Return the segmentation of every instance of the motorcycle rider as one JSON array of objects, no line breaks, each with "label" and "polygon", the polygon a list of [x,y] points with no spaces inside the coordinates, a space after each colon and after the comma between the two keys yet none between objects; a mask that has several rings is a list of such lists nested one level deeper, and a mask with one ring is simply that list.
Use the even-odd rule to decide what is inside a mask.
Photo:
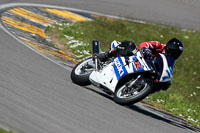
[{"label": "motorcycle rider", "polygon": [[[159,53],[165,53],[167,55],[173,57],[171,58],[175,58],[171,60],[175,60],[177,59],[182,54],[184,47],[183,43],[179,40],[175,38],[171,38],[166,44],[167,45],[162,44],[158,41],[154,41],[144,42],[139,45],[140,49],[144,56],[148,57],[152,57],[153,56],[158,57],[160,56]],[[161,83],[155,85],[152,93],[153,93],[162,89],[163,90],[167,90],[170,86],[172,83],[172,81],[170,81]],[[155,61],[161,60],[162,59],[160,58],[155,58]],[[173,66],[175,65],[175,61],[174,62]],[[159,61],[161,62],[163,61]]]},{"label": "motorcycle rider", "polygon": [[[151,58],[152,56],[157,57],[161,56],[158,54],[160,53],[164,53],[169,56],[170,56],[176,60],[180,56],[183,51],[184,47],[182,42],[179,40],[175,38],[171,38],[166,44],[167,45],[162,44],[158,41],[154,41],[144,42],[139,45],[140,50],[144,57],[149,57]],[[108,51],[104,53],[99,54],[98,57],[101,61],[105,61],[109,58],[119,56],[131,56],[137,52],[139,50],[135,44],[134,42],[128,41],[124,41],[120,43],[119,41],[119,45],[115,48],[110,51]],[[155,91],[159,91],[160,89],[165,90],[167,90],[171,84],[173,82],[171,81],[167,82],[166,82],[159,84],[158,85],[153,88],[157,88],[153,90]],[[155,58],[159,60],[161,58]]]},{"label": "motorcycle rider", "polygon": [[[159,55],[159,53],[165,53],[168,55],[172,56],[176,59],[180,56],[184,48],[183,43],[179,40],[175,38],[171,39],[165,44],[167,45],[162,44],[158,41],[152,41],[140,43],[139,47],[144,56],[149,57],[153,56],[158,57]],[[135,54],[139,50],[134,42],[125,40],[120,43],[119,41],[118,43],[119,45],[115,48],[109,51],[102,53],[99,54],[98,57],[101,61],[105,61],[109,58],[119,56],[131,56]]]},{"label": "motorcycle rider", "polygon": [[175,38],[172,39],[171,39],[165,44],[167,45],[162,44],[158,41],[154,41],[144,42],[139,45],[140,48],[144,56],[152,56],[152,55],[156,57],[160,56],[159,55],[159,53],[167,53],[165,54],[173,57],[176,59],[180,56],[184,48],[183,43],[179,40]]}]

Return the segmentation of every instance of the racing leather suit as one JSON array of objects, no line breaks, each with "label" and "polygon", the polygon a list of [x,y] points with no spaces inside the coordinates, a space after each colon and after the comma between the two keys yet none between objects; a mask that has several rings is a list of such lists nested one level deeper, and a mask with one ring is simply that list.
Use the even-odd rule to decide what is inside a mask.
[{"label": "racing leather suit", "polygon": [[145,48],[147,48],[151,50],[153,55],[157,57],[159,56],[159,53],[165,53],[165,48],[164,50],[165,46],[165,45],[160,43],[159,41],[150,41],[148,42],[144,42],[139,45],[139,47],[140,49]]},{"label": "racing leather suit", "polygon": [[[165,53],[165,45],[160,43],[159,41],[151,41],[147,42],[144,42],[139,45],[139,46],[141,50],[145,48],[150,49],[152,51],[152,55],[156,56],[154,57],[158,57],[160,56],[159,53]],[[165,82],[157,84],[153,87],[153,89],[152,93],[153,93],[160,90],[160,89],[165,90],[167,90],[170,86],[172,83],[172,81],[168,81],[170,82]]]}]

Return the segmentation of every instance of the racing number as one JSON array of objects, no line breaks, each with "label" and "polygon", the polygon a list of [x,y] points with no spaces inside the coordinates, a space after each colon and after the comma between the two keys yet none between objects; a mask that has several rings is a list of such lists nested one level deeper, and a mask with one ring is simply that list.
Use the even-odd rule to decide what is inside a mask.
[{"label": "racing number", "polygon": [[140,67],[141,69],[141,66],[138,60],[137,62],[136,60],[135,65],[137,69],[138,71]]}]

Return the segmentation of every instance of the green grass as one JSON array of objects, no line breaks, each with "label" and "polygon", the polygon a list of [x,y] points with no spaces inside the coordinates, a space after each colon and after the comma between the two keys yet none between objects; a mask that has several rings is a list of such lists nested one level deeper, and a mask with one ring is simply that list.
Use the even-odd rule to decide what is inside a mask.
[{"label": "green grass", "polygon": [[10,131],[6,131],[0,128],[0,133],[13,133]]},{"label": "green grass", "polygon": [[[92,53],[91,52],[91,44],[92,40],[100,40],[102,52],[110,48],[110,43],[114,40],[122,41],[123,40],[133,40],[138,46],[141,42],[155,40],[165,43],[170,39],[175,37],[181,40],[184,44],[185,48],[183,53],[176,63],[172,86],[166,91],[161,91],[157,93],[151,95],[146,99],[156,105],[157,105],[170,112],[178,115],[186,119],[190,122],[200,127],[200,66],[200,33],[195,31],[189,30],[178,29],[173,27],[169,27],[158,25],[149,24],[145,24],[123,20],[118,20],[101,18],[94,21],[90,21],[70,24],[67,23],[57,24],[47,28],[47,33],[50,35],[56,33],[58,33],[60,37],[58,39],[62,41],[64,45],[69,48],[77,55],[76,58],[79,59],[89,56],[88,52]],[[84,45],[76,46],[78,43],[72,40],[75,40]],[[73,46],[73,48],[69,47]]]}]

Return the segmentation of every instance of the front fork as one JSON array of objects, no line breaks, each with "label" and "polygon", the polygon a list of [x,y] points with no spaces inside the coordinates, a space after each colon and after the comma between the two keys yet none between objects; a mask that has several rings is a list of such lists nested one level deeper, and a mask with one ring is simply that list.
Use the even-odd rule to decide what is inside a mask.
[{"label": "front fork", "polygon": [[129,83],[127,87],[129,88],[133,86],[141,76],[140,74],[136,79]]},{"label": "front fork", "polygon": [[98,56],[97,55],[93,55],[94,60],[95,64],[95,71],[99,71],[100,68]]},{"label": "front fork", "polygon": [[137,89],[139,87],[140,89],[140,85],[141,86],[145,83],[146,83],[152,86],[154,83],[153,81],[155,80],[153,80],[154,78],[153,74],[151,77],[149,74],[147,78],[145,75],[140,75],[138,76],[137,77],[137,78],[129,83],[128,83],[127,87],[130,88],[134,87],[132,88],[136,87]]}]

